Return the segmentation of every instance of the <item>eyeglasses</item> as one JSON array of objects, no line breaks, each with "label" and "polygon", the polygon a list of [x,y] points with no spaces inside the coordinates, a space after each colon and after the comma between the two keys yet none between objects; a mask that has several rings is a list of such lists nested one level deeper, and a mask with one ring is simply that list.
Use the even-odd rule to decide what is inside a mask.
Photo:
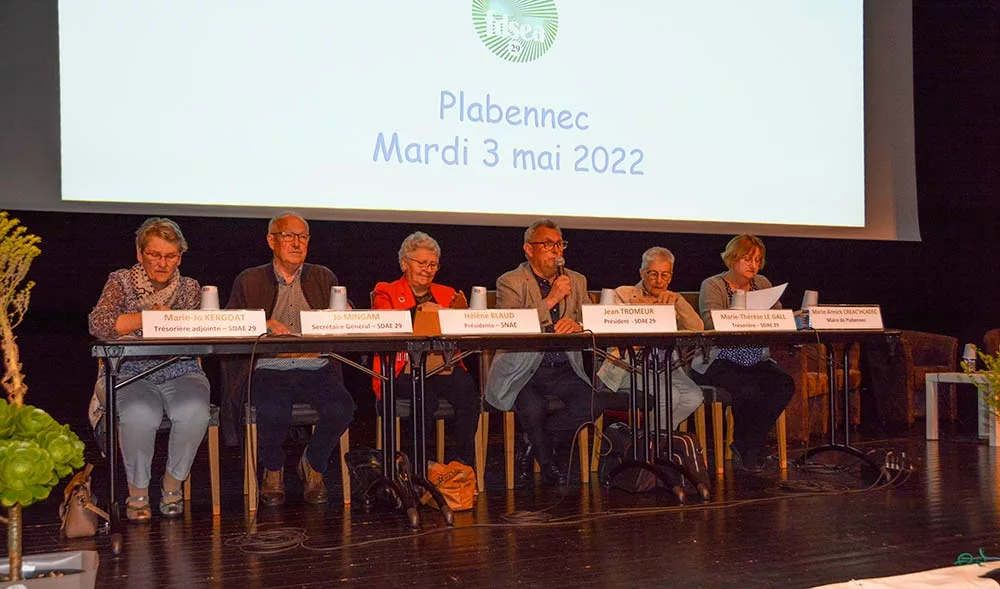
[{"label": "eyeglasses", "polygon": [[410,257],[406,257],[406,259],[418,267],[421,271],[436,271],[440,266],[438,262],[434,261],[421,261],[414,259]]},{"label": "eyeglasses", "polygon": [[296,240],[300,241],[303,243],[308,243],[310,239],[310,234],[304,233],[278,232],[274,232],[270,234],[275,236],[283,243],[290,243]]},{"label": "eyeglasses", "polygon": [[150,252],[144,250],[143,255],[150,260],[156,262],[165,261],[168,263],[176,263],[182,255],[178,252],[167,254],[162,254],[158,252]]},{"label": "eyeglasses", "polygon": [[645,276],[651,280],[656,281],[660,280],[669,281],[672,277],[672,271],[665,271],[659,272],[650,270],[645,272]]},{"label": "eyeglasses", "polygon": [[552,251],[553,249],[558,247],[559,249],[564,250],[568,247],[568,241],[564,240],[558,242],[554,241],[528,242],[531,245],[536,245],[541,247],[543,251]]}]

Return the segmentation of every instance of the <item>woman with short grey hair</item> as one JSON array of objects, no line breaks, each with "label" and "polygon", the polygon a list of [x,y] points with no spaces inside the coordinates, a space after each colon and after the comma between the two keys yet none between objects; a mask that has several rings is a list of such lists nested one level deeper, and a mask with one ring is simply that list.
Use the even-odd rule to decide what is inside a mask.
[{"label": "woman with short grey hair", "polygon": [[[195,455],[205,435],[209,419],[209,383],[196,360],[188,358],[166,366],[128,385],[117,392],[117,407],[121,449],[129,488],[125,511],[129,521],[148,522],[152,514],[149,498],[150,471],[156,433],[165,414],[171,422],[167,464],[161,483],[159,510],[165,517],[181,516],[184,507],[181,484],[187,477]],[[180,275],[179,266],[188,245],[178,225],[167,218],[149,218],[136,231],[136,265],[110,273],[97,304],[88,316],[89,329],[92,336],[105,340],[142,335],[142,310],[196,309],[200,307],[200,287],[197,281]],[[105,391],[103,373],[98,379],[91,405],[91,422],[99,431],[103,428]],[[162,359],[123,360],[118,371],[122,378],[137,375],[161,363]]]}]

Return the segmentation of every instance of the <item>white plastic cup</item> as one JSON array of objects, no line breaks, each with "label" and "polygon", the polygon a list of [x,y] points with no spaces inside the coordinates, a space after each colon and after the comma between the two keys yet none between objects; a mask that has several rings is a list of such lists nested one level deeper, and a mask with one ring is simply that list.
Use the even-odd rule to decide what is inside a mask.
[{"label": "white plastic cup", "polygon": [[818,305],[818,291],[812,290],[805,290],[803,296],[801,308],[803,310],[813,307]]},{"label": "white plastic cup", "polygon": [[963,364],[966,371],[973,372],[976,370],[976,365],[977,349],[975,344],[968,343],[964,345],[963,358]]},{"label": "white plastic cup", "polygon": [[615,293],[614,289],[608,288],[603,288],[600,295],[599,304],[604,305],[615,305]]},{"label": "white plastic cup", "polygon": [[730,309],[746,309],[746,291],[742,290],[735,290],[732,294],[730,305]]},{"label": "white plastic cup", "polygon": [[483,310],[487,309],[487,289],[483,286],[473,286],[471,290],[471,296],[469,304],[469,308],[473,310]]},{"label": "white plastic cup", "polygon": [[347,310],[347,294],[346,287],[342,286],[333,286],[331,288],[330,301],[329,306],[331,310],[340,311]]},{"label": "white plastic cup", "polygon": [[220,310],[218,288],[215,286],[206,285],[201,287],[201,299],[200,306],[201,310]]}]

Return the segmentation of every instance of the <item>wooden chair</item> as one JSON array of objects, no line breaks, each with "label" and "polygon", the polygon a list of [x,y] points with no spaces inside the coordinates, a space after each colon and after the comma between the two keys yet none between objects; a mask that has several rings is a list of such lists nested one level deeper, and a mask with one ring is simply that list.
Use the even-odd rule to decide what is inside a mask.
[{"label": "wooden chair", "polygon": [[[244,495],[247,496],[250,511],[256,511],[258,499],[257,470],[257,437],[256,408],[252,406],[245,406],[246,418],[246,437],[244,447]],[[341,470],[343,498],[344,504],[351,504],[351,489],[349,473],[345,459],[345,455],[349,450],[349,428],[341,436],[339,442],[339,459]],[[311,426],[314,430],[320,416],[310,404],[293,404],[291,427]]]},{"label": "wooden chair", "polygon": [[[445,419],[454,418],[454,410],[451,404],[445,399],[439,399],[438,405],[433,414],[435,421],[435,460],[440,463],[444,463],[445,457]],[[412,400],[408,398],[397,398],[395,412],[395,428],[396,452],[401,449],[401,420],[410,418]],[[376,415],[375,446],[377,450],[382,450],[382,415]],[[476,444],[480,443],[477,437]]]},{"label": "wooden chair", "polygon": [[[925,375],[930,373],[947,372],[956,372],[959,343],[957,338],[950,336],[924,332],[903,330],[901,336],[901,340],[905,362],[905,415],[907,424],[912,425],[916,416],[923,415],[925,410],[923,406],[925,395]],[[955,386],[951,384],[949,396],[949,417],[952,422],[957,418]]]},{"label": "wooden chair", "polygon": [[995,355],[1000,351],[1000,329],[991,329],[984,334],[984,350],[986,354]]}]

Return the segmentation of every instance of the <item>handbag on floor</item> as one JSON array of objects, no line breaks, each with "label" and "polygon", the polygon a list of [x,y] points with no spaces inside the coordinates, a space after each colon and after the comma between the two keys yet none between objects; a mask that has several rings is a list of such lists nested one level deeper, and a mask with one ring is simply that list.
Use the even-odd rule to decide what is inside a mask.
[{"label": "handbag on floor", "polygon": [[[469,466],[457,461],[453,461],[447,464],[443,464],[428,460],[427,475],[427,480],[437,488],[452,511],[459,511],[472,509],[476,490],[476,478],[474,470]],[[430,505],[436,504],[429,493],[424,492],[420,502]]]},{"label": "handbag on floor", "polygon": [[100,517],[105,521],[109,521],[109,514],[97,507],[91,488],[91,479],[90,475],[93,468],[93,464],[87,464],[83,470],[76,473],[66,486],[64,492],[64,498],[59,509],[61,521],[60,534],[66,538],[73,538],[90,537],[96,535],[101,525]]}]

